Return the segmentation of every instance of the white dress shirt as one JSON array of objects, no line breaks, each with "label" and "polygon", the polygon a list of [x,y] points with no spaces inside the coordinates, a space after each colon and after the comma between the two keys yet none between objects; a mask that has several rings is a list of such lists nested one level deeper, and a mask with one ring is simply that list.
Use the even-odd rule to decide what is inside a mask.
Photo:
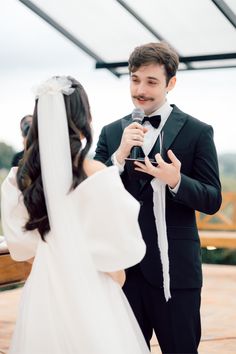
[{"label": "white dress shirt", "polygon": [[146,157],[148,155],[152,149],[156,141],[159,136],[161,131],[165,124],[173,108],[170,105],[168,101],[166,101],[161,107],[150,115],[150,117],[156,115],[161,115],[161,121],[159,126],[157,129],[155,128],[147,121],[144,122],[143,126],[147,128],[148,130],[145,134],[144,138],[144,142],[142,148],[143,151]]}]

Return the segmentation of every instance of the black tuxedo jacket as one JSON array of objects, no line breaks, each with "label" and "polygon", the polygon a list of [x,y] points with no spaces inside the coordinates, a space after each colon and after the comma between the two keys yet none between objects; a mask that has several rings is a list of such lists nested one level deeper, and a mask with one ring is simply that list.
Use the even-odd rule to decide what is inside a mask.
[{"label": "black tuxedo jacket", "polygon": [[[221,206],[221,191],[216,150],[213,140],[213,131],[212,127],[183,112],[173,104],[173,109],[163,128],[164,136],[163,141],[162,156],[168,163],[167,150],[171,149],[181,162],[181,182],[176,195],[171,194],[167,186],[166,191],[166,218],[169,249],[170,271],[171,288],[199,288],[202,284],[201,251],[195,216],[195,210],[210,214],[214,214]],[[139,265],[145,277],[153,286],[162,287],[163,283],[161,263],[157,242],[157,235],[153,210],[153,192],[150,182],[130,180],[126,167],[121,177],[125,187],[140,203],[139,223],[147,248],[146,255]],[[111,158],[112,154],[118,149],[124,128],[132,122],[131,114],[104,127],[101,131],[94,158],[108,165],[112,165]],[[153,158],[158,151],[159,145],[157,141],[148,157]]]}]

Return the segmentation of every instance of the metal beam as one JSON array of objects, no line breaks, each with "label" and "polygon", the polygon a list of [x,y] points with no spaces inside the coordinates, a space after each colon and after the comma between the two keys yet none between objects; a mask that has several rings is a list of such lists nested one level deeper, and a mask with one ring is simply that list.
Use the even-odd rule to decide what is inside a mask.
[{"label": "metal beam", "polygon": [[180,62],[186,63],[191,62],[209,61],[218,60],[223,60],[236,59],[236,52],[232,52],[234,53],[228,53],[214,54],[204,55],[190,56],[186,56],[180,57]]},{"label": "metal beam", "polygon": [[[200,62],[204,61],[223,60],[236,59],[236,53],[224,53],[220,54],[211,54],[207,55],[191,56],[183,56],[179,58],[180,62],[185,64],[187,63]],[[96,63],[96,68],[99,69],[103,68],[112,69],[122,67],[128,67],[128,62],[124,61],[125,62],[113,62],[109,63],[99,62]]]},{"label": "metal beam", "polygon": [[[234,65],[226,65],[212,66],[196,67],[191,66],[191,68],[190,68],[186,66],[186,68],[181,68],[177,70],[179,71],[188,71],[193,70],[191,71],[208,70],[212,70],[217,69],[215,70],[222,69],[234,69],[236,68],[236,64]],[[121,73],[120,72],[120,76],[128,75],[129,74],[128,71],[127,72]]]},{"label": "metal beam", "polygon": [[179,71],[196,70],[194,71],[199,70],[211,70],[218,69],[216,70],[221,69],[229,69],[236,68],[236,64],[234,65],[227,65],[211,66],[197,67],[193,67],[184,69],[184,68],[177,70]]},{"label": "metal beam", "polygon": [[109,69],[123,67],[128,67],[128,62],[126,61],[122,62],[112,62],[108,63],[100,62],[96,62],[96,66],[95,64],[96,69]]},{"label": "metal beam", "polygon": [[[88,55],[97,61],[105,63],[104,60],[90,49],[71,33],[68,31],[63,27],[56,21],[32,2],[28,0],[18,0],[22,3],[35,13],[50,25],[78,47]],[[116,77],[120,77],[120,74],[115,71],[116,70],[109,69]]]},{"label": "metal beam", "polygon": [[[204,70],[230,68],[236,68],[236,64],[230,64],[214,66],[209,66],[199,67],[187,66],[186,64],[190,63],[192,64],[195,62],[204,62],[216,60],[215,61],[225,60],[236,59],[236,53],[223,53],[221,54],[215,54],[196,56],[192,56],[180,57],[180,63],[182,63],[186,65],[186,69],[184,68],[179,69],[179,71],[194,70]],[[107,63],[97,62],[96,65],[96,69],[115,69],[123,67],[128,67],[128,62],[124,61],[125,62],[113,62]],[[126,73],[123,73],[119,75],[126,75]]]},{"label": "metal beam", "polygon": [[225,2],[224,0],[212,0],[212,1],[216,6],[223,14],[234,27],[235,29],[236,27],[236,16],[234,12],[231,9]]}]

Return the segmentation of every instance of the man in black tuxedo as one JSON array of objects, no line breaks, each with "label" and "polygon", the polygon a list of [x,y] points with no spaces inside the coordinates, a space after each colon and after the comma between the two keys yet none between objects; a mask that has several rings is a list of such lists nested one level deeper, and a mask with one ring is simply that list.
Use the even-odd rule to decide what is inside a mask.
[{"label": "man in black tuxedo", "polygon": [[[33,116],[31,115],[27,115],[23,117],[20,122],[20,127],[23,139],[23,144],[24,148],[25,148],[27,136],[32,123]],[[24,149],[14,154],[11,164],[12,167],[14,167],[18,166],[20,161],[23,157],[24,153]]]},{"label": "man in black tuxedo", "polygon": [[[153,127],[151,120],[141,124],[132,121],[131,114],[104,127],[101,132],[96,150],[95,159],[110,165],[114,164],[119,167],[124,186],[140,203],[139,224],[148,249],[141,263],[127,270],[124,290],[138,321],[146,340],[149,345],[154,330],[163,353],[197,353],[201,334],[200,311],[200,302],[202,281],[201,258],[201,251],[195,216],[195,210],[210,214],[215,213],[221,206],[221,191],[216,150],[213,140],[213,131],[212,127],[181,111],[177,106],[169,104],[166,98],[167,93],[174,88],[179,60],[176,52],[165,43],[151,43],[135,48],[129,59],[130,85],[131,96],[135,107],[141,108],[147,116],[154,116],[154,122],[160,118],[155,115],[161,115],[160,125]],[[153,201],[153,188],[150,182],[151,177],[166,184],[165,194],[166,202],[165,216],[167,230],[170,285],[171,298],[166,302],[163,289],[163,274],[158,239]],[[144,177],[138,180],[129,174],[125,161],[134,146],[140,146],[141,156],[146,156],[144,164],[137,163],[135,167],[142,171]],[[158,163],[158,167],[153,167],[149,160],[155,158]],[[162,147],[160,152],[160,138]]]}]

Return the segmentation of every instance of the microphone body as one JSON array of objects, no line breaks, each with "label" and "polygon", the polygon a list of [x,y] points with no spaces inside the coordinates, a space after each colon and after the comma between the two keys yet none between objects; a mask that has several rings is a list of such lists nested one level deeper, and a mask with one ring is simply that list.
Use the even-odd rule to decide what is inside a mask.
[{"label": "microphone body", "polygon": [[[139,108],[135,108],[132,113],[132,118],[133,122],[138,122],[136,123],[142,124],[142,120],[143,120],[145,114],[143,110]],[[139,146],[134,146],[131,150],[130,154],[130,158],[135,160],[139,158],[140,157],[141,147]]]},{"label": "microphone body", "polygon": [[133,146],[135,147],[132,147],[130,154],[130,158],[133,159],[137,160],[140,156],[140,151],[141,153],[140,149],[142,149],[138,146]]}]

